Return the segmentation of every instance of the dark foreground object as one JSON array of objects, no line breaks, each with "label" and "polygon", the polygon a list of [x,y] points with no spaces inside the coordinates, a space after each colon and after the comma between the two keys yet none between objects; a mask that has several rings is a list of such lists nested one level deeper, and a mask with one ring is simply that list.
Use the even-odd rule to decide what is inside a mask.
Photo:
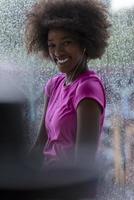
[{"label": "dark foreground object", "polygon": [[[0,191],[1,200],[9,199],[13,198],[11,199],[28,200],[35,200],[46,199],[50,200],[54,199],[71,200],[71,199],[73,200],[85,198],[90,198],[94,197],[93,191],[94,187],[94,186],[92,185],[97,184],[91,181],[91,183],[88,182],[86,183],[82,183],[73,185],[57,187],[53,188],[54,187],[49,188],[35,189],[27,190],[29,189],[17,190],[11,190],[7,189],[3,190]],[[92,194],[89,190],[89,187],[90,183],[92,186],[92,188],[90,189],[91,191],[92,189]]]},{"label": "dark foreground object", "polygon": [[92,197],[94,196],[96,191],[97,179],[96,175],[92,173],[92,177],[89,170],[84,170],[76,168],[70,167],[65,168],[47,169],[42,172],[35,170],[35,171],[29,168],[18,167],[14,166],[12,170],[10,169],[8,173],[4,169],[3,172],[0,168],[2,174],[0,183],[0,195],[3,200],[12,198],[15,199],[26,199],[30,200],[39,199],[74,199],[72,200],[78,199]]}]

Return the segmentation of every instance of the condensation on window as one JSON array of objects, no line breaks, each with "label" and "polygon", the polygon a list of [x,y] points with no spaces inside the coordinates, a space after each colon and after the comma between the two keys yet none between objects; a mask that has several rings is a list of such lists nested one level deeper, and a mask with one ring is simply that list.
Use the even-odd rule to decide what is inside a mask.
[{"label": "condensation on window", "polygon": [[[110,19],[112,20],[111,37],[109,41],[109,45],[102,59],[89,62],[89,67],[98,72],[104,82],[106,90],[107,103],[106,114],[100,148],[100,153],[105,164],[104,167],[104,182],[98,191],[98,199],[111,199],[132,200],[134,195],[133,189],[134,179],[134,100],[134,6],[122,7],[117,10],[112,9],[112,0],[103,0],[109,8],[110,14]],[[29,108],[25,113],[30,125],[30,131],[26,138],[28,147],[35,141],[39,124],[43,111],[43,89],[48,79],[57,73],[56,67],[51,63],[47,61],[44,61],[36,56],[28,56],[24,44],[24,28],[26,12],[36,0],[0,0],[0,74],[14,80],[14,83],[26,97],[29,103]]]}]

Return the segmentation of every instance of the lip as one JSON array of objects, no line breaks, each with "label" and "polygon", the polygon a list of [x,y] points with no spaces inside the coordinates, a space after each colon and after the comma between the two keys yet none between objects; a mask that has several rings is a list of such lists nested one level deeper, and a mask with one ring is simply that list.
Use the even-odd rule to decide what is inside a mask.
[{"label": "lip", "polygon": [[62,59],[58,59],[57,62],[59,64],[66,64],[64,63],[68,62],[69,59],[67,58],[64,59],[60,60]]},{"label": "lip", "polygon": [[56,62],[58,65],[62,65],[68,62],[69,60],[69,58],[67,57],[63,57],[61,58],[56,58]]}]

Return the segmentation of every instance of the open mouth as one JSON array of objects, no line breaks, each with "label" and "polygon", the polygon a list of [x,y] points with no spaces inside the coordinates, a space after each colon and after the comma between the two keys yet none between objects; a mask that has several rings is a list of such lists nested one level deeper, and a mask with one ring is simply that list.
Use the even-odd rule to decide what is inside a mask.
[{"label": "open mouth", "polygon": [[66,58],[61,60],[59,59],[57,59],[57,64],[61,64],[60,65],[67,63],[66,62],[70,59]]}]

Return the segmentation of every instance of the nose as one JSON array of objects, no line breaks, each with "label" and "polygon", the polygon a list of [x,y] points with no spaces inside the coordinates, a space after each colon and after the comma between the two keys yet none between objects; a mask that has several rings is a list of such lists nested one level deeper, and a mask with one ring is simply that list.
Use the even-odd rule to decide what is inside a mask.
[{"label": "nose", "polygon": [[56,57],[58,57],[62,55],[64,51],[63,45],[59,45],[55,47],[55,52],[54,53]]}]

